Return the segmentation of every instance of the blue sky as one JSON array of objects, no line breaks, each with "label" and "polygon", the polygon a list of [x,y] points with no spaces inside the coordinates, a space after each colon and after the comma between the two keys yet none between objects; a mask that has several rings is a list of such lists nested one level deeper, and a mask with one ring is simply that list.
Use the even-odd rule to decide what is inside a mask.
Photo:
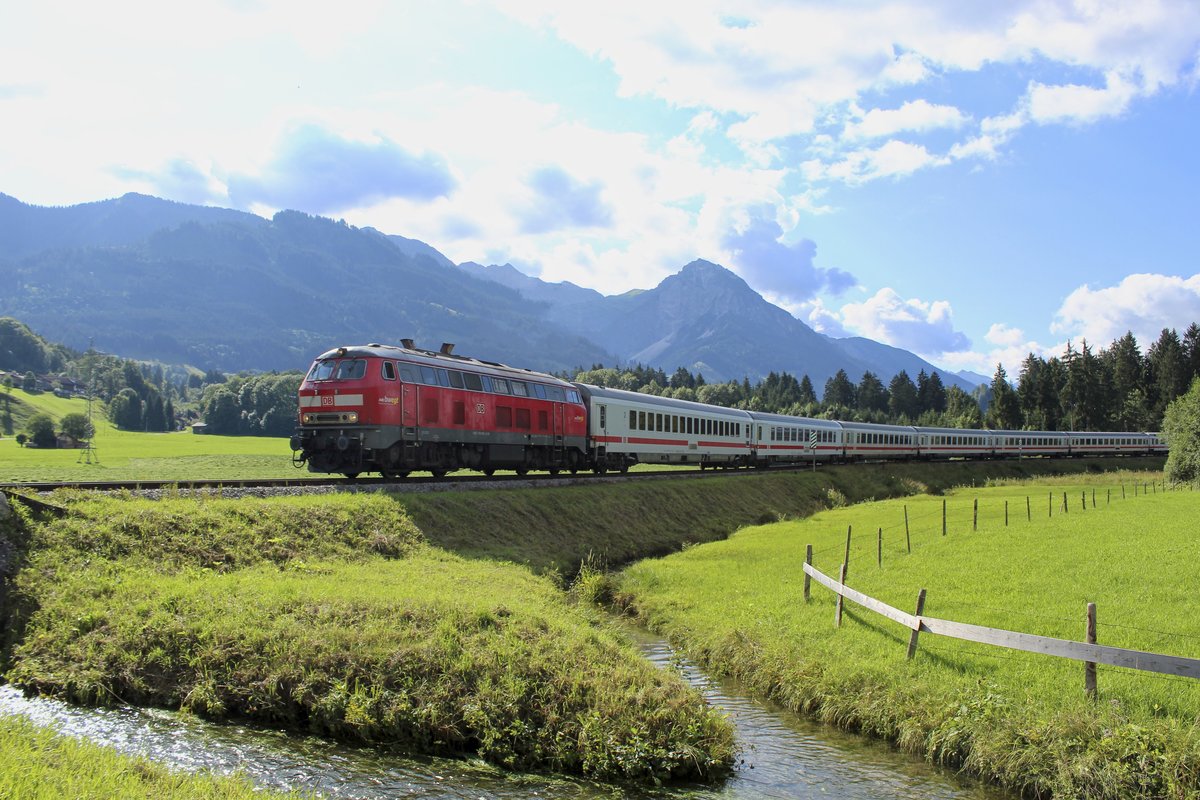
[{"label": "blue sky", "polygon": [[247,0],[192,5],[114,1],[7,3],[0,17],[0,191],[37,205],[66,205],[141,191],[181,201],[241,208],[265,214],[292,207],[427,241],[456,261],[507,262],[550,281],[567,280],[611,294],[652,286],[696,257],[721,263],[804,321],[831,335],[863,335],[919,353],[941,367],[991,373],[1000,361],[1014,374],[1026,353],[1058,354],[1068,339],[1103,346],[1130,329],[1147,348],[1161,329],[1200,321],[1200,154],[1200,7],[1193,0],[954,2],[622,2],[570,4],[546,0],[330,3]]}]

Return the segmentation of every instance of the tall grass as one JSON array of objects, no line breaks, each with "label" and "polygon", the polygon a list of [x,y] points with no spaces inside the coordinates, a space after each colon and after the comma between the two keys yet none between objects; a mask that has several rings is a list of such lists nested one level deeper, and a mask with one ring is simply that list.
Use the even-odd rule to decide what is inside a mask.
[{"label": "tall grass", "polygon": [[231,800],[300,796],[257,789],[241,777],[176,773],[142,758],[123,756],[109,749],[56,734],[52,729],[38,726],[19,717],[0,717],[0,797],[36,800],[58,800],[62,798],[121,798],[155,800],[196,799]]},{"label": "tall grass", "polygon": [[[1085,697],[1081,663],[924,635],[914,661],[904,659],[910,631],[849,604],[840,630],[833,627],[834,595],[815,583],[807,605],[802,596],[805,545],[814,544],[816,567],[835,577],[845,553],[847,527],[853,529],[847,584],[894,606],[912,611],[919,589],[928,589],[925,615],[1061,638],[1083,640],[1085,603],[1098,603],[1100,643],[1200,658],[1200,614],[1196,614],[1194,519],[1200,508],[1200,495],[1189,492],[1127,495],[1108,504],[1108,482],[960,489],[944,497],[922,496],[827,511],[803,522],[786,522],[741,531],[730,539],[632,566],[623,577],[620,589],[644,620],[682,644],[711,668],[735,675],[773,698],[832,723],[893,740],[903,748],[1033,793],[1101,797],[1179,797],[1200,794],[1200,682],[1101,666],[1099,704]],[[908,509],[912,554],[905,538],[904,505]],[[942,500],[948,511],[947,536],[941,533]],[[978,529],[973,531],[975,499],[981,504]],[[879,528],[884,529],[881,567],[878,546]],[[1091,507],[1091,488],[1097,488],[1098,508]],[[1009,525],[1004,525],[1004,501],[1009,502]],[[1026,495],[1035,520],[1026,520]],[[1070,510],[1060,512],[1065,491]]]},{"label": "tall grass", "polygon": [[347,496],[275,500],[95,500],[62,494],[72,513],[37,527],[16,586],[22,612],[10,627],[17,637],[7,678],[16,685],[88,704],[133,703],[191,710],[211,718],[242,717],[345,739],[442,754],[469,753],[510,769],[560,771],[616,780],[643,781],[712,777],[728,769],[734,757],[731,725],[677,676],[649,666],[598,610],[571,600],[554,581],[512,564],[468,560],[426,545],[400,505],[383,496]]}]

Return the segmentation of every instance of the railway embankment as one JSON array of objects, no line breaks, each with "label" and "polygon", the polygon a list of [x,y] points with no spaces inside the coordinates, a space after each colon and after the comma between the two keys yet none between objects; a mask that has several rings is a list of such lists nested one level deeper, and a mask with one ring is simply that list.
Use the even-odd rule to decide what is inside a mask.
[{"label": "railway embankment", "polygon": [[[1004,478],[1161,466],[1161,459],[858,465],[805,472],[718,475],[699,480],[662,480],[547,489],[256,499],[166,497],[160,500],[63,494],[54,499],[71,510],[61,519],[37,519],[20,507],[0,523],[6,560],[4,676],[14,685],[88,704],[126,703],[187,709],[212,718],[243,718],[349,740],[434,753],[468,753],[510,769],[568,772],[621,781],[715,778],[731,767],[736,748],[728,724],[675,676],[650,667],[588,601],[608,597],[616,584],[596,571],[724,539],[744,526],[793,518],[871,498],[901,497]],[[736,672],[755,687],[754,673],[734,670],[697,641],[680,640],[718,671]],[[883,735],[856,717],[829,720]],[[745,638],[747,653],[759,645]]]}]

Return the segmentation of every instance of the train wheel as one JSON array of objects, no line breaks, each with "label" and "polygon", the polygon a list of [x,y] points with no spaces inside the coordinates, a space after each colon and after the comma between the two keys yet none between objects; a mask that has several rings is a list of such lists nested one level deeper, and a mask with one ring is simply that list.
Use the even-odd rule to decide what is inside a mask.
[{"label": "train wheel", "polygon": [[360,472],[346,472],[342,474],[348,479],[353,480],[359,476]]},{"label": "train wheel", "polygon": [[432,476],[437,479],[440,479],[445,477],[447,473],[447,469],[432,469],[431,472]]},{"label": "train wheel", "polygon": [[620,474],[627,474],[629,469],[629,464],[626,462],[622,462],[619,468]]},{"label": "train wheel", "polygon": [[559,474],[560,470],[557,468],[551,468],[547,470],[549,471],[548,472],[551,476],[555,476]]},{"label": "train wheel", "polygon": [[483,473],[488,477],[492,477],[495,473],[495,469],[491,468],[483,469]]},{"label": "train wheel", "polygon": [[527,475],[529,471],[527,467],[521,466],[522,467],[517,467],[515,471],[518,476],[523,476]]}]

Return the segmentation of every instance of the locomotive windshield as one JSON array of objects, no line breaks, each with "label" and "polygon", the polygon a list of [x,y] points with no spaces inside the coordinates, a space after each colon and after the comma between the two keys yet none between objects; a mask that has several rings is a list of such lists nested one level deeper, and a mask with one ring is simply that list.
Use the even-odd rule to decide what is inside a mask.
[{"label": "locomotive windshield", "polygon": [[351,380],[360,379],[365,376],[367,363],[364,359],[348,359],[340,361],[332,359],[315,362],[306,380],[313,381],[338,380]]}]

